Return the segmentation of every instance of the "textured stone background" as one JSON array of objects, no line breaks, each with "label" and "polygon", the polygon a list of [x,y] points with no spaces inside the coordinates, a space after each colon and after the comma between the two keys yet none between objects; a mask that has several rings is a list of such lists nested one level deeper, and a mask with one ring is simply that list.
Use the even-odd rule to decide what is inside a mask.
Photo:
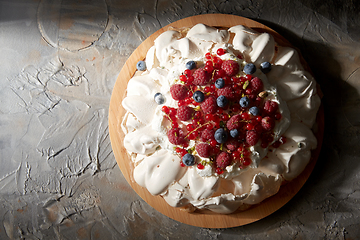
[{"label": "textured stone background", "polygon": [[[200,0],[182,0],[178,1],[152,0],[125,1],[121,0],[64,1],[56,0],[0,0],[0,239],[353,239],[360,235],[360,140],[360,30],[360,1],[280,0],[224,0],[220,1]],[[156,30],[174,21],[190,16],[204,13],[220,13],[233,14],[254,19],[278,31],[300,50],[310,66],[324,94],[323,100],[326,118],[323,148],[317,164],[309,180],[301,190],[287,205],[268,217],[252,224],[230,229],[210,229],[193,227],[176,222],[153,210],[133,192],[121,174],[112,153],[108,131],[107,117],[112,88],[123,64],[137,46]]]}]

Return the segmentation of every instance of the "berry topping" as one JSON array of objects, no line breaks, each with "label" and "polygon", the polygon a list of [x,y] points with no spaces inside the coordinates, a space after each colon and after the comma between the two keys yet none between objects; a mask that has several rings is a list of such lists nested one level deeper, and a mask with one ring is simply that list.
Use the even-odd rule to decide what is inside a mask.
[{"label": "berry topping", "polygon": [[221,95],[217,98],[216,102],[217,100],[217,105],[222,108],[226,107],[226,105],[227,105],[229,101],[228,100],[225,96]]},{"label": "berry topping", "polygon": [[275,122],[274,119],[268,116],[267,116],[263,118],[262,117],[261,124],[262,128],[267,131],[271,131],[274,127],[275,126]]},{"label": "berry topping", "polygon": [[196,146],[195,148],[199,156],[202,157],[206,158],[210,157],[212,148],[211,147],[209,144],[205,143],[201,143],[197,145]]},{"label": "berry topping", "polygon": [[226,126],[229,130],[238,129],[239,129],[242,123],[242,119],[240,115],[238,114],[233,116],[227,121]]},{"label": "berry topping", "polygon": [[258,107],[254,106],[249,109],[250,114],[254,115],[252,116],[256,116],[260,115],[260,111]]},{"label": "berry topping", "polygon": [[145,61],[138,61],[136,65],[137,70],[141,71],[145,71],[146,69],[146,65]]},{"label": "berry topping", "polygon": [[265,113],[270,115],[276,112],[278,108],[278,103],[273,101],[267,100],[264,105],[264,109],[263,107]]},{"label": "berry topping", "polygon": [[244,73],[248,74],[252,74],[256,72],[256,67],[253,63],[249,63],[245,65],[243,70],[244,72]]},{"label": "berry topping", "polygon": [[225,86],[225,82],[224,79],[220,78],[218,78],[215,82],[215,87],[219,89],[223,88]]},{"label": "berry topping", "polygon": [[228,134],[226,130],[224,128],[220,128],[216,130],[214,136],[215,140],[219,143],[225,143],[228,138]]},{"label": "berry topping", "polygon": [[195,102],[198,102],[199,103],[204,101],[205,97],[204,93],[198,90],[199,91],[195,91],[193,95],[193,100],[194,98]]},{"label": "berry topping", "polygon": [[225,62],[224,60],[221,66],[221,69],[224,70],[226,75],[230,77],[235,75],[238,74],[239,70],[239,65],[236,61],[232,60],[226,60]]},{"label": "berry topping", "polygon": [[249,85],[252,90],[252,91],[257,93],[263,90],[263,83],[261,79],[257,77],[255,77],[250,80],[250,84]]},{"label": "berry topping", "polygon": [[193,155],[189,153],[185,154],[182,158],[182,162],[187,166],[191,166],[195,165],[195,159],[194,155]]},{"label": "berry topping", "polygon": [[237,129],[234,129],[230,130],[230,136],[233,138],[237,138],[239,135],[239,131]]},{"label": "berry topping", "polygon": [[216,164],[219,168],[223,169],[227,167],[229,164],[230,166],[232,159],[231,161],[231,156],[226,152],[221,152],[216,158]]},{"label": "berry topping", "polygon": [[193,84],[197,85],[202,86],[206,85],[210,80],[210,74],[202,68],[200,68],[194,71],[196,72],[193,73],[194,81],[193,79]]},{"label": "berry topping", "polygon": [[206,114],[213,114],[215,113],[217,109],[216,98],[213,96],[207,97],[205,101],[201,103],[201,107],[202,111]]},{"label": "berry topping", "polygon": [[250,146],[254,146],[259,140],[260,136],[256,131],[252,130],[246,132],[246,141]]},{"label": "berry topping", "polygon": [[196,64],[195,61],[188,61],[185,66],[187,70],[188,69],[191,70],[195,68],[196,68]]},{"label": "berry topping", "polygon": [[170,143],[171,143],[175,145],[180,145],[184,143],[185,142],[185,138],[182,130],[181,130],[177,128],[173,128],[169,130],[167,134]]},{"label": "berry topping", "polygon": [[179,120],[183,121],[187,121],[191,119],[194,113],[194,112],[193,108],[192,108],[188,106],[180,106],[177,111],[177,113],[176,113]]},{"label": "berry topping", "polygon": [[[270,146],[277,148],[287,140],[275,138],[274,129],[275,124],[282,119],[277,102],[265,99],[273,93],[264,89],[264,82],[259,78],[252,75],[256,70],[255,64],[250,63],[245,65],[243,70],[245,74],[239,72],[239,64],[232,60],[223,60],[219,57],[227,52],[220,48],[217,54],[205,53],[204,67],[198,69],[196,61],[189,61],[185,64],[185,68],[178,78],[178,82],[170,87],[170,93],[175,102],[176,107],[164,106],[160,107],[165,119],[169,121],[168,126],[172,127],[167,133],[169,142],[176,145],[175,151],[182,158],[181,167],[197,165],[197,169],[204,169],[206,164],[214,166],[212,170],[219,175],[223,173],[226,167],[234,161],[241,170],[252,164],[251,155],[251,146],[266,148]],[[160,105],[167,101],[161,93],[156,93],[153,99]],[[196,164],[196,156],[209,159]],[[268,67],[261,67],[262,71]]]},{"label": "berry topping", "polygon": [[165,97],[160,93],[156,93],[154,96],[154,98],[155,102],[159,105],[164,104],[165,100]]},{"label": "berry topping", "polygon": [[185,85],[179,84],[175,84],[170,87],[170,91],[171,95],[174,100],[182,100],[186,98],[188,94],[188,89]]},{"label": "berry topping", "polygon": [[263,73],[265,74],[271,71],[271,63],[267,62],[264,62],[260,64],[260,68]]},{"label": "berry topping", "polygon": [[246,97],[242,97],[239,102],[240,106],[243,107],[248,107],[250,105],[250,101],[248,97],[244,96]]}]

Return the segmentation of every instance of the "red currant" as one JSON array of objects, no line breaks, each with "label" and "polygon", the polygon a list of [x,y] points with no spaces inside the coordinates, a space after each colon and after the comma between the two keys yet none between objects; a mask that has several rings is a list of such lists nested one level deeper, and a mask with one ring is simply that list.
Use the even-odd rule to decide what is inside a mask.
[{"label": "red currant", "polygon": [[188,135],[188,139],[193,140],[195,140],[198,134],[197,131],[195,131],[193,132]]},{"label": "red currant", "polygon": [[202,117],[202,113],[199,111],[198,111],[193,115],[195,116],[193,117],[197,119]]},{"label": "red currant", "polygon": [[246,166],[250,165],[251,163],[251,159],[249,158],[244,158],[244,160],[242,162],[243,165]]},{"label": "red currant", "polygon": [[221,56],[225,54],[226,52],[223,48],[219,48],[217,51],[217,55]]},{"label": "red currant", "polygon": [[223,113],[221,116],[221,118],[224,122],[225,121],[229,120],[230,117],[229,116],[227,113]]},{"label": "red currant", "polygon": [[191,74],[193,72],[189,69],[186,69],[185,71],[184,69],[184,73],[188,78]]},{"label": "red currant", "polygon": [[220,69],[216,71],[216,76],[217,78],[221,78],[225,76],[226,74],[226,72],[222,69]]},{"label": "red currant", "polygon": [[245,76],[245,79],[249,81],[250,80],[252,79],[252,75],[248,74]]},{"label": "red currant", "polygon": [[221,174],[224,172],[221,168],[216,168],[215,172],[220,175]]},{"label": "red currant", "polygon": [[214,147],[217,145],[217,141],[214,139],[213,138],[210,142],[210,144],[213,148]]},{"label": "red currant", "polygon": [[187,79],[185,75],[180,75],[180,78],[179,76],[180,81],[185,82],[186,82]]},{"label": "red currant", "polygon": [[214,116],[211,114],[206,114],[205,116],[205,120],[210,121],[214,119]]},{"label": "red currant", "polygon": [[276,113],[274,116],[274,117],[276,120],[280,120],[282,116],[280,113]]},{"label": "red currant", "polygon": [[206,65],[204,68],[205,71],[209,73],[212,73],[213,69],[214,70],[213,66]]},{"label": "red currant", "polygon": [[232,151],[232,155],[233,159],[238,159],[240,157],[240,153],[238,151],[234,151],[233,153]]},{"label": "red currant", "polygon": [[193,80],[194,82],[194,77],[192,76],[188,76],[187,78],[187,82],[188,84],[192,84]]},{"label": "red currant", "polygon": [[189,123],[186,127],[186,129],[190,132],[195,129],[194,125],[190,124]]},{"label": "red currant", "polygon": [[246,129],[249,130],[253,130],[254,129],[254,125],[250,123],[247,123],[246,125]]},{"label": "red currant", "polygon": [[170,113],[169,112],[169,108],[167,106],[163,106],[162,109],[162,111],[166,114]]},{"label": "red currant", "polygon": [[178,128],[178,123],[175,121],[174,120],[171,124],[172,128]]},{"label": "red currant", "polygon": [[240,113],[242,114],[240,115],[242,119],[247,120],[251,119],[250,118],[250,115],[246,112],[242,112],[244,113]]}]

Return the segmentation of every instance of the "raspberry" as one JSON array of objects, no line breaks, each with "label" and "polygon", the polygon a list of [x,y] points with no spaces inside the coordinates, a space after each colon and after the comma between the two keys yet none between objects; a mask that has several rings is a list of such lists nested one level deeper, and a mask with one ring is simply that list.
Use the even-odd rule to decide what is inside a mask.
[{"label": "raspberry", "polygon": [[274,119],[268,116],[267,116],[263,118],[262,117],[261,124],[262,128],[267,131],[271,131],[274,127],[275,126],[275,122]]},{"label": "raspberry", "polygon": [[180,106],[177,110],[177,115],[178,119],[182,121],[186,121],[192,118],[194,112],[193,108],[192,108],[188,106]]},{"label": "raspberry", "polygon": [[180,145],[184,143],[185,141],[184,135],[182,130],[181,130],[177,128],[173,128],[168,131],[167,135],[170,142],[171,143],[175,145]]},{"label": "raspberry", "polygon": [[222,69],[224,70],[227,76],[232,76],[236,75],[239,71],[239,64],[235,61],[231,60],[227,60],[222,63],[221,68]]},{"label": "raspberry", "polygon": [[186,98],[188,93],[188,90],[186,86],[181,84],[175,84],[170,87],[170,91],[171,95],[174,100],[182,100]]},{"label": "raspberry", "polygon": [[259,140],[260,136],[260,134],[253,130],[251,130],[246,132],[246,141],[250,146],[254,146]]},{"label": "raspberry", "polygon": [[272,114],[276,112],[278,108],[278,103],[277,103],[273,101],[267,100],[264,105],[264,109],[263,107],[265,113],[270,114]]},{"label": "raspberry", "polygon": [[205,129],[201,132],[200,139],[201,141],[205,142],[213,140],[214,138],[215,131],[212,129]]},{"label": "raspberry", "polygon": [[193,82],[194,85],[204,86],[205,85],[210,81],[210,74],[209,74],[202,68],[200,68],[196,70],[195,71],[193,74],[194,79]]},{"label": "raspberry", "polygon": [[236,150],[239,146],[239,142],[234,139],[231,139],[225,143],[226,148],[232,151]]},{"label": "raspberry", "polygon": [[206,143],[199,143],[201,144],[197,144],[195,148],[197,152],[200,157],[208,158],[211,154],[211,149],[212,149],[210,145]]},{"label": "raspberry", "polygon": [[263,89],[264,85],[263,87],[263,83],[261,79],[257,77],[253,78],[250,81],[250,87],[253,91],[254,92],[258,93],[259,92]]},{"label": "raspberry", "polygon": [[219,168],[223,169],[227,167],[231,163],[231,159],[230,155],[226,152],[221,152],[216,158],[216,164]]},{"label": "raspberry", "polygon": [[228,121],[227,120],[226,126],[229,130],[238,129],[239,129],[242,123],[242,121],[241,123],[242,119],[241,116],[237,114],[237,115],[232,116]]},{"label": "raspberry", "polygon": [[218,89],[217,90],[217,95],[220,96],[222,95],[228,98],[229,99],[233,99],[235,96],[234,92],[231,86],[225,86],[225,87]]},{"label": "raspberry", "polygon": [[201,102],[201,107],[202,111],[206,114],[214,114],[216,112],[217,108],[216,98],[213,96],[208,97],[202,104]]}]

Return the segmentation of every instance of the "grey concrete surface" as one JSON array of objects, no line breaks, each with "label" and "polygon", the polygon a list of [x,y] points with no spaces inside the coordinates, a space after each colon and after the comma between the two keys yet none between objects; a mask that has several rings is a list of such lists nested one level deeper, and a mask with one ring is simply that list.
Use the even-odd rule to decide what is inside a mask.
[{"label": "grey concrete surface", "polygon": [[[204,0],[140,0],[136,1],[114,0],[71,1],[49,0],[0,0],[0,239],[357,239],[360,235],[360,96],[360,5],[359,1],[261,0],[224,0],[220,1]],[[312,175],[297,195],[285,206],[273,214],[257,222],[245,226],[228,229],[209,229],[190,226],[176,222],[155,211],[135,194],[124,179],[117,165],[111,149],[107,123],[108,107],[112,89],[123,64],[137,46],[156,30],[174,21],[190,16],[207,13],[224,13],[247,17],[267,25],[280,33],[299,49],[311,68],[324,94],[323,102],[325,110],[325,133],[322,151]]]}]

